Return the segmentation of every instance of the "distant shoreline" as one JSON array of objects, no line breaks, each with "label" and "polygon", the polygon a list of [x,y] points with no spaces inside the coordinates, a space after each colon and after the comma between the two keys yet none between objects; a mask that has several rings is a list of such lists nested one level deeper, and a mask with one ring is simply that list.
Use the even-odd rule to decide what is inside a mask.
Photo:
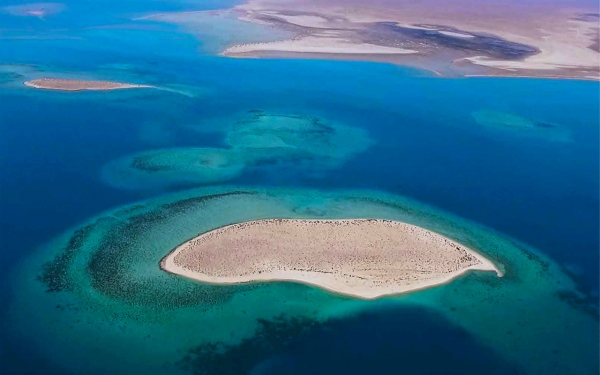
[{"label": "distant shoreline", "polygon": [[[332,220],[269,219],[232,224],[206,232],[179,245],[165,256],[159,263],[160,268],[166,272],[201,282],[226,285],[255,282],[272,282],[291,281],[313,286],[335,293],[361,299],[372,299],[425,289],[447,283],[471,270],[492,271],[502,277],[502,272],[489,260],[480,254],[436,233],[408,224],[394,221],[375,219],[354,219]],[[228,253],[226,257],[218,257],[224,251]]]},{"label": "distant shoreline", "polygon": [[289,32],[293,35],[282,40],[262,40],[234,42],[222,50],[218,55],[241,58],[262,58],[325,59],[381,62],[433,71],[444,77],[488,76],[493,77],[529,77],[600,81],[599,51],[597,45],[599,35],[595,22],[583,16],[585,9],[549,8],[537,13],[506,7],[491,8],[484,13],[451,6],[442,10],[430,2],[410,4],[358,3],[336,0],[324,3],[313,0],[294,0],[282,3],[272,0],[249,0],[224,12],[231,12],[238,20]]},{"label": "distant shoreline", "polygon": [[82,91],[86,90],[91,91],[104,91],[124,89],[145,88],[152,88],[155,86],[148,85],[124,83],[112,81],[88,80],[62,79],[50,78],[42,78],[34,80],[26,81],[25,80],[24,85],[32,88],[49,90],[66,91]]}]

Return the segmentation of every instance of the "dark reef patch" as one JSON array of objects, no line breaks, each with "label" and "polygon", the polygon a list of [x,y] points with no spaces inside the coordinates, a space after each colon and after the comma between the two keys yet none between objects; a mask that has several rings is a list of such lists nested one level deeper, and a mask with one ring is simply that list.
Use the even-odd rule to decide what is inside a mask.
[{"label": "dark reef patch", "polygon": [[280,316],[271,321],[261,319],[257,321],[259,325],[254,336],[243,340],[237,345],[228,346],[222,343],[208,343],[200,345],[192,349],[176,364],[183,369],[191,372],[195,375],[228,375],[249,374],[254,366],[261,360],[277,354],[284,350],[289,348],[293,341],[306,335],[317,327],[317,321],[304,317],[288,317]]},{"label": "dark reef patch", "polygon": [[137,212],[141,212],[147,207],[143,204],[138,204],[130,206],[124,208],[117,211],[113,214],[116,217],[120,217],[124,216],[126,217],[131,215]]},{"label": "dark reef patch", "polygon": [[64,248],[63,252],[58,255],[52,260],[45,263],[42,267],[41,273],[37,277],[38,280],[47,286],[47,292],[53,292],[68,291],[72,290],[69,278],[69,270],[76,254],[86,243],[96,224],[91,224],[75,231],[68,243]]},{"label": "dark reef patch", "polygon": [[[241,191],[190,198],[162,205],[150,212],[139,213],[115,225],[111,228],[110,234],[103,239],[94,251],[87,265],[87,272],[90,278],[92,286],[96,291],[113,299],[117,299],[132,305],[142,305],[148,307],[159,307],[163,309],[167,309],[205,304],[213,305],[224,302],[231,298],[235,293],[257,287],[257,285],[219,286],[196,283],[176,276],[164,275],[169,278],[168,283],[163,280],[147,279],[139,279],[132,276],[130,266],[140,259],[137,247],[147,231],[159,226],[167,220],[216,199],[234,195],[252,195],[252,193]],[[158,268],[158,258],[155,266]]]},{"label": "dark reef patch", "polygon": [[597,297],[594,297],[589,294],[585,294],[577,291],[565,290],[556,292],[556,296],[573,307],[593,317],[596,321],[600,321],[600,311],[598,307],[598,301]]},{"label": "dark reef patch", "polygon": [[556,128],[557,126],[557,125],[546,122],[540,121],[536,121],[532,124],[536,127],[541,128]]},{"label": "dark reef patch", "polygon": [[520,374],[519,369],[499,358],[489,349],[473,339],[467,332],[451,324],[440,315],[425,309],[413,307],[403,307],[365,313],[349,318],[342,318],[319,322],[310,318],[280,316],[270,321],[260,319],[254,336],[242,340],[238,345],[211,342],[194,347],[175,365],[195,375],[233,375],[254,373],[264,375],[336,374],[355,375],[364,374],[449,375],[471,373],[502,374]]},{"label": "dark reef patch", "polygon": [[600,320],[600,310],[599,301],[597,293],[594,289],[598,285],[592,285],[583,274],[563,265],[561,265],[562,271],[570,277],[575,282],[576,288],[575,290],[565,290],[557,292],[557,296],[562,300],[568,303],[573,307],[578,309],[590,315],[596,320]]},{"label": "dark reef patch", "polygon": [[[89,247],[90,256],[86,266],[86,272],[90,278],[91,286],[96,291],[110,298],[121,300],[130,304],[165,309],[204,304],[213,305],[227,300],[236,293],[259,287],[253,284],[234,286],[225,286],[206,285],[189,281],[176,276],[164,275],[171,278],[167,284],[162,280],[137,278],[131,274],[131,266],[139,261],[140,254],[137,248],[148,230],[152,230],[174,216],[180,215],[216,199],[237,195],[254,195],[255,193],[244,191],[233,191],[225,193],[194,197],[164,204],[149,212],[146,205],[136,205],[119,210],[114,215],[99,219],[91,224],[76,230],[60,253],[43,265],[37,279],[45,285],[48,292],[75,291],[70,275],[76,255],[85,246]],[[101,225],[105,226],[106,233],[97,243],[91,241],[90,236]]]},{"label": "dark reef patch", "polygon": [[150,161],[153,155],[143,155],[134,157],[131,163],[131,168],[147,172],[159,172],[172,170],[174,169],[172,166],[155,164]]},{"label": "dark reef patch", "polygon": [[255,196],[258,194],[250,191],[246,191],[240,190],[238,191],[233,191],[225,193],[221,193],[204,196],[194,197],[189,198],[180,200],[170,203],[165,204],[160,207],[158,211],[160,210],[160,215],[165,215],[169,216],[177,214],[181,214],[186,212],[191,209],[197,208],[197,205],[204,204],[212,200],[232,196]]},{"label": "dark reef patch", "polygon": [[13,72],[0,72],[0,84],[12,82],[20,80],[23,80],[24,76],[20,74]]}]

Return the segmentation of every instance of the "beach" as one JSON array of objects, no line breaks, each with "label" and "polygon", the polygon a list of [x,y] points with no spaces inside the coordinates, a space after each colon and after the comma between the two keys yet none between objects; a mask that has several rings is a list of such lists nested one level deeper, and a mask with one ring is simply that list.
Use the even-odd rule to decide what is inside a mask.
[{"label": "beach", "polygon": [[416,226],[389,220],[367,219],[326,220],[268,219],[230,225],[203,234],[179,246],[161,261],[161,268],[165,271],[199,281],[217,284],[233,284],[257,281],[292,281],[315,286],[337,293],[364,299],[370,299],[423,289],[448,282],[470,270],[495,271],[500,277],[503,273],[489,260],[474,251],[438,234]]},{"label": "beach", "polygon": [[122,89],[145,88],[150,88],[154,86],[135,84],[123,83],[111,81],[89,80],[62,79],[48,78],[41,78],[23,82],[26,86],[38,89],[56,90],[63,91],[81,91],[85,90],[96,91],[101,91]]}]

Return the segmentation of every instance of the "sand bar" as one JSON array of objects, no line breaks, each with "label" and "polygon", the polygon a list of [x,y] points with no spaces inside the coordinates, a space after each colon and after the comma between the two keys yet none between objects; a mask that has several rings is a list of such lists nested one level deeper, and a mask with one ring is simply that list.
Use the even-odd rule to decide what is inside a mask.
[{"label": "sand bar", "polygon": [[59,79],[51,78],[42,78],[24,82],[25,85],[33,88],[42,89],[66,91],[77,91],[88,90],[99,91],[123,89],[142,88],[149,88],[154,87],[149,85],[132,84],[109,81],[91,80]]},{"label": "sand bar", "polygon": [[476,252],[443,236],[419,227],[395,221],[374,219],[321,220],[278,219],[268,219],[235,224],[209,231],[182,244],[161,260],[160,267],[165,271],[199,281],[217,284],[231,284],[258,281],[293,281],[312,285],[341,294],[367,299],[422,289],[445,283],[470,270],[493,271],[502,277],[502,272],[490,261]]},{"label": "sand bar", "polygon": [[320,36],[318,37],[312,36],[307,37],[281,41],[257,43],[252,43],[237,45],[227,48],[222,54],[234,56],[241,53],[249,53],[259,51],[271,51],[301,53],[347,54],[406,54],[417,53],[417,51],[407,49],[377,45],[368,43],[358,43],[338,37]]}]

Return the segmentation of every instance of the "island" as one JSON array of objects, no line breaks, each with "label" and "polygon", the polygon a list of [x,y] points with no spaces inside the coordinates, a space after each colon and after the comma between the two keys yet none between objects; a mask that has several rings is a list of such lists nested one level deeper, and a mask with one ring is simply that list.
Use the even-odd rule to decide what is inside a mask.
[{"label": "island", "polygon": [[202,234],[180,245],[160,261],[160,268],[167,272],[206,283],[221,284],[230,284],[265,281],[292,281],[311,285],[336,293],[364,299],[370,299],[422,289],[446,283],[470,270],[491,271],[502,277],[502,272],[492,262],[476,252],[448,238],[423,228],[402,222],[379,219],[354,219],[332,220],[310,219],[266,219],[228,225]]},{"label": "island", "polygon": [[61,79],[55,78],[42,78],[23,82],[26,84],[24,85],[38,89],[56,90],[63,91],[81,91],[85,90],[98,91],[139,88],[151,88],[154,86],[147,85],[123,83],[111,81],[91,80]]}]

